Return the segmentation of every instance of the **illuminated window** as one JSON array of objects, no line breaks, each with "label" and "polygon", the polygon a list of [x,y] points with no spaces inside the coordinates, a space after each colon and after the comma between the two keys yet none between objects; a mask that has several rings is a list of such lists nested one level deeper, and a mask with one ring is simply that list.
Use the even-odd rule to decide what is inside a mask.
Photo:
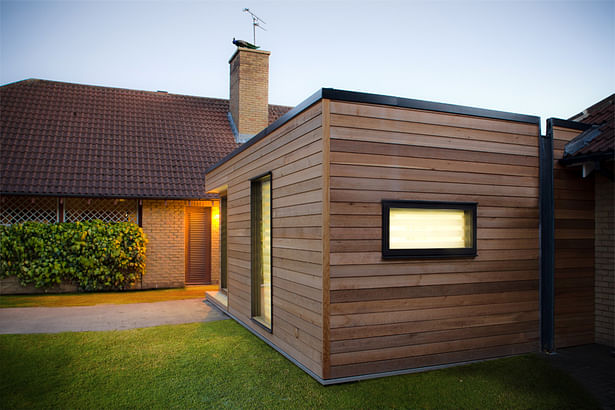
[{"label": "illuminated window", "polygon": [[252,318],[267,329],[271,331],[272,323],[271,273],[271,173],[251,181],[251,250],[252,300]]},{"label": "illuminated window", "polygon": [[442,202],[412,201],[382,201],[382,253],[384,258],[476,256],[476,203]]}]

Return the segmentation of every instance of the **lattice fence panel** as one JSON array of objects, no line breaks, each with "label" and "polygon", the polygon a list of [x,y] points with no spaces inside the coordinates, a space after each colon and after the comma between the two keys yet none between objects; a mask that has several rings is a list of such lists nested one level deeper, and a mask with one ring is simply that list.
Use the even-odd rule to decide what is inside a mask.
[{"label": "lattice fence panel", "polygon": [[67,198],[65,201],[65,222],[72,222],[92,220],[98,219],[107,222],[130,222],[137,223],[137,200],[85,198]]},{"label": "lattice fence panel", "polygon": [[0,198],[0,223],[3,225],[10,225],[30,221],[49,223],[53,223],[57,222],[58,208],[58,199],[55,197],[39,197],[17,196],[4,196]]}]

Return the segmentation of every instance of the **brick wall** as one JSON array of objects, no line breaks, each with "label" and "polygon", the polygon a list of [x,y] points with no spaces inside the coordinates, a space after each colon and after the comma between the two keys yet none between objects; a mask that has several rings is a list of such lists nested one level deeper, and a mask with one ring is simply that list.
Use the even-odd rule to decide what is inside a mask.
[{"label": "brick wall", "polygon": [[146,272],[141,283],[143,288],[180,287],[184,285],[184,266],[185,262],[184,245],[185,222],[184,217],[184,201],[143,200],[142,221],[142,227],[148,239],[146,258]]},{"label": "brick wall", "polygon": [[615,347],[615,208],[615,183],[602,175],[596,175],[595,184],[595,290],[595,342]]},{"label": "brick wall", "polygon": [[[212,206],[212,215],[218,214],[218,201],[198,201],[144,200],[142,226],[148,238],[146,258],[146,273],[143,279],[142,288],[183,287],[185,279],[185,206]],[[212,224],[212,256],[211,267],[213,283],[218,283],[220,268],[219,241],[218,223],[214,220]]]},{"label": "brick wall", "polygon": [[255,135],[268,125],[268,62],[270,52],[266,51],[238,48],[229,62],[230,66],[230,111],[238,131],[241,134]]}]

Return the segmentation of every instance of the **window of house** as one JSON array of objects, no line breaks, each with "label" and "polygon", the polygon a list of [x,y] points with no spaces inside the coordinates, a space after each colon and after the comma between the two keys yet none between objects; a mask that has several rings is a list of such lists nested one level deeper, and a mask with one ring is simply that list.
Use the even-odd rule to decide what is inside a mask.
[{"label": "window of house", "polygon": [[449,257],[476,256],[476,203],[456,202],[412,201],[382,201],[382,254],[384,258],[425,257]]},{"label": "window of house", "polygon": [[221,260],[220,264],[221,268],[220,277],[220,289],[227,289],[228,285],[227,284],[227,231],[228,227],[227,216],[227,195],[222,195],[220,199],[220,242]]},{"label": "window of house", "polygon": [[271,280],[272,276],[271,265],[271,173],[251,181],[251,261],[252,291],[251,295],[252,301],[252,318],[267,329],[271,331],[272,323],[272,315]]}]

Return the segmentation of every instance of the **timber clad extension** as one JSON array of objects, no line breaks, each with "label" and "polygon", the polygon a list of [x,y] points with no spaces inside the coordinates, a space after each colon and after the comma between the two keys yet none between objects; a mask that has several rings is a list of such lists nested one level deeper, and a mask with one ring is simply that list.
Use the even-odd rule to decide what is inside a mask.
[{"label": "timber clad extension", "polygon": [[[206,180],[207,189],[226,194],[228,210],[228,263],[228,311],[257,333],[266,338],[292,356],[317,376],[322,378],[323,326],[322,285],[323,281],[322,224],[323,195],[322,160],[322,108],[320,103],[316,103],[262,139],[219,166]],[[271,171],[272,201],[272,293],[273,297],[272,318],[272,333],[268,332],[251,319],[250,260],[250,180]]]},{"label": "timber clad extension", "polygon": [[[539,333],[538,152],[539,123],[537,118],[497,112],[323,89],[208,171],[205,188],[212,193],[226,192],[228,199],[228,290],[226,304],[218,303],[244,325],[301,365],[325,385],[355,377],[493,357],[538,350]],[[386,200],[477,202],[477,257],[458,258],[383,260],[381,249],[382,229],[381,203]],[[249,180],[271,171],[273,195],[273,310],[272,333],[264,331],[250,320],[250,281]]]}]

